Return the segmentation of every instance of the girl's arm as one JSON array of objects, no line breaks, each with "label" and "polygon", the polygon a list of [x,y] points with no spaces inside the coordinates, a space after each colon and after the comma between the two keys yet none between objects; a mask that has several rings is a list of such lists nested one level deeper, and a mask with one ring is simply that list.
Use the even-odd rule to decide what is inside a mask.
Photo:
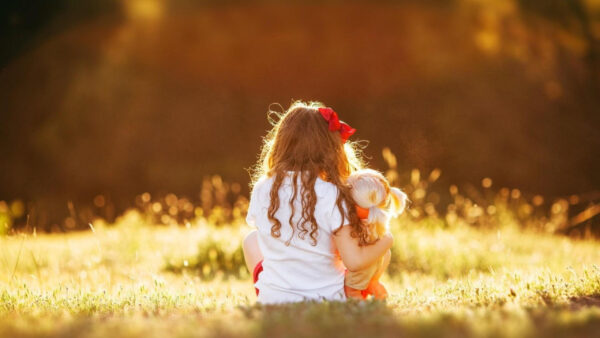
[{"label": "girl's arm", "polygon": [[393,243],[393,238],[391,234],[387,233],[372,245],[359,246],[357,238],[351,237],[352,227],[348,225],[344,225],[338,232],[334,234],[333,238],[344,264],[349,271],[355,271],[363,269],[374,263],[377,259],[385,254],[391,247]]}]

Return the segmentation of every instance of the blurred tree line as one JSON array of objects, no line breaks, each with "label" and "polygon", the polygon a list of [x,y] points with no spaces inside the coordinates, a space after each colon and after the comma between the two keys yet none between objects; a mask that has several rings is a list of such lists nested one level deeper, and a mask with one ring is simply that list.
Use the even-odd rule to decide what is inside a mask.
[{"label": "blurred tree line", "polygon": [[600,187],[599,86],[600,1],[519,0],[391,1],[278,1],[172,1],[150,0],[108,1],[38,0],[2,4],[0,71],[0,100],[2,104],[0,130],[0,200],[23,199],[40,217],[41,227],[54,223],[102,193],[119,211],[129,206],[137,194],[144,192],[197,196],[205,176],[217,173],[229,181],[248,182],[247,169],[255,161],[264,132],[269,128],[265,114],[270,103],[279,102],[286,108],[291,99],[318,99],[335,108],[342,118],[358,129],[357,137],[371,141],[366,151],[374,167],[385,168],[379,151],[388,145],[399,157],[398,170],[442,168],[442,183],[476,184],[484,177],[492,177],[498,186],[518,187],[527,192],[558,196],[597,191]]}]

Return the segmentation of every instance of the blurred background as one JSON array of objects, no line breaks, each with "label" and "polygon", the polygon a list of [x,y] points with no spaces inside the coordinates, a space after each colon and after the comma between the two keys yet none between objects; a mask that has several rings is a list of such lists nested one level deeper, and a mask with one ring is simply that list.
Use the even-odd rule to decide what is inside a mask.
[{"label": "blurred background", "polygon": [[[286,109],[293,99],[318,100],[334,108],[342,118],[358,130],[354,137],[370,141],[366,151],[372,166],[385,171],[388,165],[380,154],[385,147],[395,155],[395,170],[413,175],[397,182],[402,187],[414,178],[414,169],[439,176],[438,189],[480,187],[509,187],[513,197],[543,195],[539,205],[563,198],[583,210],[600,199],[600,0],[243,1],[139,0],[32,0],[4,2],[0,16],[0,205],[17,227],[28,224],[41,230],[64,231],[87,226],[87,220],[97,214],[110,220],[131,205],[148,202],[152,196],[185,196],[202,204],[212,188],[226,185],[224,203],[231,203],[248,193],[248,169],[257,158],[262,137],[270,127],[266,117],[270,103],[279,103]],[[583,219],[591,220],[600,212],[597,207]]]}]

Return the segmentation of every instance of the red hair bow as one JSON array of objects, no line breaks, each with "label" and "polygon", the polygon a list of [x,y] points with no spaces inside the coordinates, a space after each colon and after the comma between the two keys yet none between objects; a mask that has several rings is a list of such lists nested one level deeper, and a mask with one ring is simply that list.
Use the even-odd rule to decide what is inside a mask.
[{"label": "red hair bow", "polygon": [[317,108],[325,120],[328,122],[330,131],[339,131],[342,141],[346,142],[348,138],[356,132],[356,129],[351,127],[347,124],[339,120],[337,113],[332,109],[327,107],[325,108]]}]

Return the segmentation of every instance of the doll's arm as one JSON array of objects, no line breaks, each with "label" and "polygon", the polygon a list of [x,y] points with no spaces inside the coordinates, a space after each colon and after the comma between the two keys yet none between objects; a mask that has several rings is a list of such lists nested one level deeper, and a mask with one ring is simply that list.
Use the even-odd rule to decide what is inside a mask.
[{"label": "doll's arm", "polygon": [[391,234],[387,233],[376,242],[373,244],[363,246],[359,246],[358,239],[351,237],[352,227],[347,225],[340,228],[338,232],[334,234],[333,238],[344,264],[349,271],[355,271],[363,269],[374,263],[379,258],[385,254],[391,247],[393,243],[393,238]]}]

